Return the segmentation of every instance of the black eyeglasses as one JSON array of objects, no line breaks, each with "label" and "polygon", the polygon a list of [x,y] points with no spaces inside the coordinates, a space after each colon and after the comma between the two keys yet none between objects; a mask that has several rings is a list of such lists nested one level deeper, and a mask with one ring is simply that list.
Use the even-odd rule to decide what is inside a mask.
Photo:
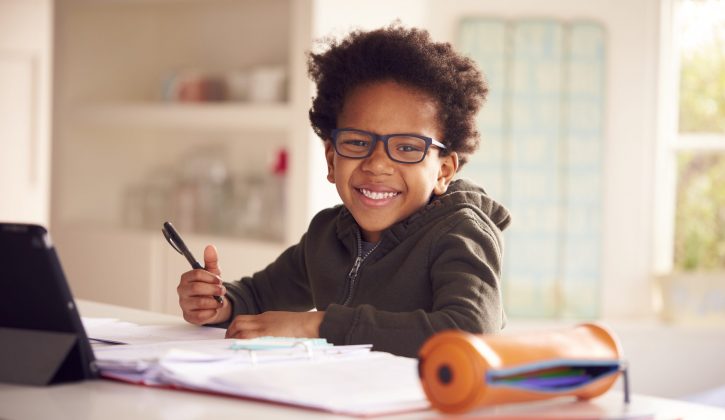
[{"label": "black eyeglasses", "polygon": [[337,154],[346,158],[361,159],[369,157],[373,152],[378,141],[382,142],[389,158],[395,162],[412,164],[423,161],[431,144],[441,149],[446,149],[445,145],[435,139],[421,135],[400,133],[384,135],[380,135],[366,131],[348,128],[332,129],[332,142]]}]

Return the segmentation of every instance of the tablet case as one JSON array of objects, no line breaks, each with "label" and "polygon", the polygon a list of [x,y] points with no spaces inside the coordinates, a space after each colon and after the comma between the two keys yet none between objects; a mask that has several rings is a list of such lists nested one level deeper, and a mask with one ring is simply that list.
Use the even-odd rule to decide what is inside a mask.
[{"label": "tablet case", "polygon": [[[441,411],[451,413],[462,413],[478,407],[507,403],[530,401],[562,396],[572,396],[582,399],[589,399],[601,395],[612,387],[625,366],[619,342],[610,330],[599,324],[589,323],[566,329],[529,333],[490,335],[476,335],[454,330],[441,332],[433,336],[424,344],[419,353],[419,374],[423,388],[432,406]],[[628,386],[625,380],[625,401],[628,402]]]},{"label": "tablet case", "polygon": [[0,309],[0,382],[39,385],[81,380],[98,376],[93,354],[55,250],[45,229],[37,225],[0,223],[0,265],[4,274],[0,278],[0,295],[4,301]]}]

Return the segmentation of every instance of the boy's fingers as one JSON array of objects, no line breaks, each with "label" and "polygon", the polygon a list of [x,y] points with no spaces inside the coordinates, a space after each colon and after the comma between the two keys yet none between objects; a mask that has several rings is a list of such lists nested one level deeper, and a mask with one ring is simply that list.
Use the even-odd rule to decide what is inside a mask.
[{"label": "boy's fingers", "polygon": [[207,310],[215,310],[219,308],[220,304],[210,296],[192,296],[185,299],[187,306],[188,310],[192,311]]},{"label": "boy's fingers", "polygon": [[205,282],[193,282],[189,284],[188,291],[188,296],[218,296],[223,295],[225,291],[223,286],[216,284],[212,284]]},{"label": "boy's fingers", "polygon": [[181,279],[181,283],[190,283],[198,281],[203,282],[215,284],[222,284],[222,279],[217,275],[201,269],[196,269],[182,274]]},{"label": "boy's fingers", "polygon": [[227,330],[225,334],[225,338],[229,338],[246,339],[259,337],[264,335],[258,330],[241,328],[232,328],[231,326]]},{"label": "boy's fingers", "polygon": [[211,310],[198,310],[196,311],[190,311],[184,313],[184,318],[189,322],[197,325],[201,325],[213,318],[217,311]]},{"label": "boy's fingers", "polygon": [[252,315],[239,315],[231,322],[225,335],[226,338],[249,338],[259,336],[259,327],[256,316]]},{"label": "boy's fingers", "polygon": [[201,325],[212,321],[219,313],[220,307],[218,303],[210,297],[189,297],[185,298],[180,298],[179,301],[183,314],[185,320],[192,323]]},{"label": "boy's fingers", "polygon": [[221,275],[221,271],[219,267],[218,260],[218,254],[216,248],[212,245],[207,245],[204,251],[204,269],[210,272],[219,276]]}]

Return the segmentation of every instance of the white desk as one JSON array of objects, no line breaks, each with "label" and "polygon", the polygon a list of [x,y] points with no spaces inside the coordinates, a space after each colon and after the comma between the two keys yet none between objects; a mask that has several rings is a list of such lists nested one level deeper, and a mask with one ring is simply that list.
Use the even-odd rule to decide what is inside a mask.
[{"label": "white desk", "polygon": [[[0,384],[0,419],[6,420],[41,419],[164,419],[175,420],[198,419],[211,420],[234,419],[351,419],[347,417],[319,412],[233,398],[178,391],[158,389],[103,380],[94,380],[77,383],[40,387]],[[657,412],[657,418],[714,419],[725,419],[725,410],[673,400],[637,395],[632,395],[631,412]],[[89,317],[111,317],[141,324],[177,324],[185,322],[176,317],[133,309],[78,300],[81,315]],[[557,401],[557,407],[566,407],[566,413],[583,412],[591,419],[591,414],[623,406],[620,392],[613,391],[591,402]],[[385,417],[386,420],[430,419],[447,417],[434,411],[426,411]],[[483,419],[488,414],[497,415],[491,409],[470,413]],[[508,418],[517,414],[498,410],[499,419],[508,413]],[[555,418],[564,418],[567,414],[558,409],[559,414]],[[520,411],[517,417],[522,418]]]}]

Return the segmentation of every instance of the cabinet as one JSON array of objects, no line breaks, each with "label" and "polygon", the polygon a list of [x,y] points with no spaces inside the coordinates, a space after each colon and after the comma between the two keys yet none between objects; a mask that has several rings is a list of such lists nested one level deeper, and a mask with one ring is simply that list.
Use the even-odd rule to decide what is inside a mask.
[{"label": "cabinet", "polygon": [[52,30],[52,0],[9,0],[0,2],[0,221],[48,224],[49,217],[49,192],[50,175],[48,170],[50,157],[50,92],[52,45],[50,37]]},{"label": "cabinet", "polygon": [[[55,3],[54,136],[51,220],[55,239],[73,291],[78,297],[176,313],[175,286],[181,272],[186,271],[185,261],[166,244],[160,232],[161,223],[168,218],[177,226],[199,259],[206,242],[218,245],[231,278],[259,269],[302,235],[315,205],[309,200],[310,155],[323,147],[312,135],[307,118],[311,89],[307,76],[305,52],[311,47],[311,0],[68,0]],[[265,75],[279,78],[280,69],[284,73],[282,85],[281,94],[253,91],[263,85]]]}]

